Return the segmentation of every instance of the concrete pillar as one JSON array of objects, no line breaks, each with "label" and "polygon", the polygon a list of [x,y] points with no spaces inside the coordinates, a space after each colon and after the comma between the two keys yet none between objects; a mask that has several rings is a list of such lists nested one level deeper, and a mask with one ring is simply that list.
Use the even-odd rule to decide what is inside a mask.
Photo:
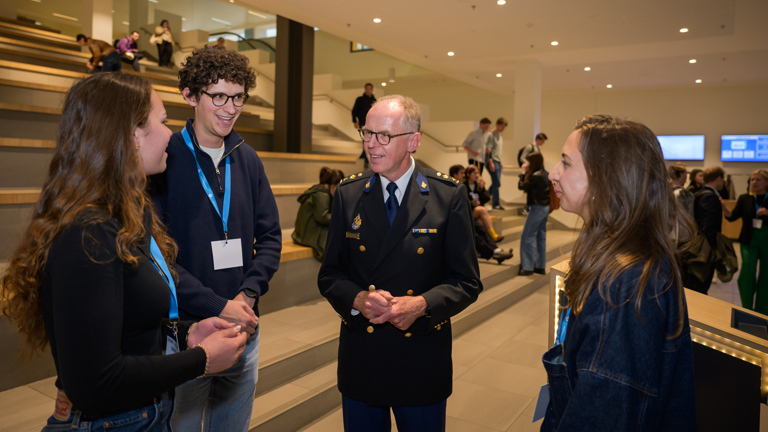
[{"label": "concrete pillar", "polygon": [[82,32],[88,37],[104,41],[110,44],[114,43],[113,36],[113,19],[112,8],[113,4],[112,0],[82,0],[83,7],[82,20]]},{"label": "concrete pillar", "polygon": [[147,31],[151,33],[155,30],[149,27],[149,2],[145,0],[129,0],[129,32],[138,31],[140,35],[140,38],[137,44],[140,51],[146,51],[151,53],[156,56],[156,48],[154,44],[150,44],[149,39],[151,35],[147,33]]},{"label": "concrete pillar", "polygon": [[17,0],[4,0],[0,2],[0,17],[11,19],[17,19]]},{"label": "concrete pillar", "polygon": [[527,60],[515,62],[515,86],[513,132],[513,140],[510,146],[505,142],[503,157],[505,166],[518,166],[517,158],[518,150],[523,146],[534,141],[536,134],[540,132],[542,81],[542,67],[540,62],[536,60]]},{"label": "concrete pillar", "polygon": [[314,29],[278,15],[277,20],[276,66],[273,152],[310,153],[312,148],[312,118],[314,51]]}]

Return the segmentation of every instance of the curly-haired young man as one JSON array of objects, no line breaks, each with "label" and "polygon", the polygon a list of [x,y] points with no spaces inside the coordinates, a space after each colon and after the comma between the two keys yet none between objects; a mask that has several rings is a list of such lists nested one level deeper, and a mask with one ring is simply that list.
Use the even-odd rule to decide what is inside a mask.
[{"label": "curly-haired young man", "polygon": [[198,320],[215,316],[238,324],[250,334],[244,353],[232,368],[191,381],[176,389],[176,405],[172,420],[174,430],[187,431],[206,430],[248,431],[258,372],[259,333],[258,326],[258,299],[268,291],[269,282],[279,265],[282,240],[276,203],[259,157],[233,129],[248,97],[248,90],[255,86],[255,76],[247,58],[234,51],[208,46],[191,53],[179,74],[179,87],[185,100],[194,108],[195,119],[189,119],[181,132],[173,134],[167,149],[167,171],[152,178],[151,188],[156,205],[179,249],[176,267],[179,276],[178,301],[182,319]]}]

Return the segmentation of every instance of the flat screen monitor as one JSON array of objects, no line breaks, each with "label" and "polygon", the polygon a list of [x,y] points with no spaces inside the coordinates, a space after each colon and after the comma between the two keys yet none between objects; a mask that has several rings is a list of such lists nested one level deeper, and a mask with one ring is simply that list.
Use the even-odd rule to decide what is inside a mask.
[{"label": "flat screen monitor", "polygon": [[657,136],[661,146],[665,160],[680,160],[699,161],[704,160],[705,140],[705,135],[674,135],[672,136]]},{"label": "flat screen monitor", "polygon": [[721,138],[721,161],[726,162],[768,162],[768,135],[723,135]]}]

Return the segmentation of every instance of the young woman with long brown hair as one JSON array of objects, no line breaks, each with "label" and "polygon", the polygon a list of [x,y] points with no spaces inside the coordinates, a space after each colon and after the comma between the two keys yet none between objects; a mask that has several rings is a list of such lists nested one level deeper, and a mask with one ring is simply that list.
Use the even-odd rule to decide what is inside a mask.
[{"label": "young woman with long brown hair", "polygon": [[144,78],[116,73],[95,75],[74,85],[66,97],[55,150],[47,178],[29,224],[10,259],[10,266],[1,279],[2,298],[8,302],[3,311],[26,337],[26,349],[41,352],[49,343],[58,374],[56,385],[59,391],[54,413],[43,430],[101,430],[121,424],[125,430],[169,431],[173,387],[206,373],[220,371],[234,364],[245,346],[245,333],[238,335],[240,329],[216,317],[193,325],[178,321],[174,277],[169,268],[176,255],[176,246],[157,219],[145,190],[146,176],[165,170],[165,150],[171,133],[165,125],[166,114],[161,99]]},{"label": "young woman with long brown hair", "polygon": [[544,169],[544,163],[541,153],[532,153],[525,157],[527,162],[522,166],[522,173],[519,177],[518,189],[527,192],[526,204],[528,211],[520,241],[520,250],[521,262],[518,274],[525,276],[535,273],[540,274],[545,274],[546,256],[546,226],[550,208],[550,189],[551,183],[547,178],[549,173]]},{"label": "young woman with long brown hair", "polygon": [[565,142],[561,161],[549,175],[563,210],[581,215],[584,225],[574,246],[565,285],[566,303],[563,307],[555,345],[543,358],[548,377],[550,402],[541,430],[596,431],[696,431],[692,344],[678,256],[679,240],[692,238],[695,228],[692,220],[677,203],[667,177],[662,151],[654,133],[643,124],[601,115],[583,118]]}]

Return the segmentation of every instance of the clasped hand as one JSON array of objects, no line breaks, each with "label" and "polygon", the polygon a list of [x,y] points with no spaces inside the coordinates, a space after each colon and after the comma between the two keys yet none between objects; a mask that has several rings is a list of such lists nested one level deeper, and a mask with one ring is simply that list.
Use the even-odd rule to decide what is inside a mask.
[{"label": "clasped hand", "polygon": [[411,296],[393,297],[388,291],[380,290],[373,291],[362,291],[356,296],[353,307],[358,310],[373,324],[382,324],[386,322],[390,322],[397,328],[401,330],[406,330],[414,323],[416,319],[425,314],[427,303],[423,297],[419,296]]}]

